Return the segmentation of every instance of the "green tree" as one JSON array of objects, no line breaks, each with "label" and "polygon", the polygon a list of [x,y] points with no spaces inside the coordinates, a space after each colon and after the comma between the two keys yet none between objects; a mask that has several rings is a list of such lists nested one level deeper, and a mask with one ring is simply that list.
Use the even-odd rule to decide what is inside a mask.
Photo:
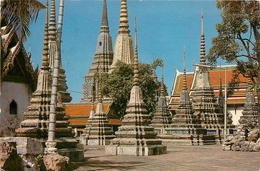
[{"label": "green tree", "polygon": [[20,40],[26,40],[26,37],[31,35],[30,34],[29,25],[31,21],[36,21],[38,14],[41,9],[45,8],[45,6],[41,4],[38,0],[1,0],[1,22],[3,18],[4,19],[6,20],[9,26],[15,29]]},{"label": "green tree", "polygon": [[[117,66],[115,70],[111,73],[109,74],[103,74],[102,79],[102,92],[104,96],[110,97],[114,100],[112,105],[111,106],[111,110],[113,110],[115,115],[119,118],[122,119],[125,114],[127,104],[130,98],[130,92],[133,86],[133,78],[134,74],[133,69],[133,65],[126,64],[120,61],[118,61],[116,65]],[[149,114],[151,115],[154,110],[156,106],[155,95],[156,92],[159,87],[159,85],[155,83],[153,79],[151,77],[152,73],[152,69],[151,65],[142,63],[139,63],[139,74],[140,86],[142,90],[144,101],[144,102],[147,106],[146,108]]]},{"label": "green tree", "polygon": [[260,86],[259,88],[260,82],[260,4],[258,0],[232,0],[234,1],[226,0],[217,0],[216,6],[223,11],[221,11],[222,23],[216,24],[216,28],[218,35],[212,39],[212,46],[207,57],[210,63],[215,64],[218,58],[225,59],[228,63],[233,63],[237,64],[236,71],[234,75],[234,80],[240,74],[251,79],[253,83],[253,87],[257,91],[258,101],[258,123],[260,123]]}]

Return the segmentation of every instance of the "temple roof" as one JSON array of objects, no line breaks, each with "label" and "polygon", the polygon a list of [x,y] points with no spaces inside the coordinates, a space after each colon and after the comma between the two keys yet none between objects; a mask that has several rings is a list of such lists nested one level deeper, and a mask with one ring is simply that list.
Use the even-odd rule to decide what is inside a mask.
[{"label": "temple roof", "polygon": [[[219,67],[220,66],[215,67],[210,70],[209,71],[210,83],[214,91],[215,96],[216,98],[219,94],[220,82],[220,77],[222,80],[222,91],[224,91],[224,87],[227,86],[233,77],[233,72],[235,68],[235,65],[227,65],[229,66],[225,66]],[[230,97],[228,97],[228,101],[227,99],[228,104],[237,104],[235,103],[241,104],[245,103],[245,99],[247,92],[246,90],[248,85],[248,78],[246,78],[241,75],[239,75],[239,77],[240,83],[236,89],[234,89],[234,94]],[[171,92],[170,103],[170,105],[173,109],[173,105],[174,103],[178,103],[180,98],[179,97],[182,90],[183,82],[183,72],[176,70],[176,72]],[[187,88],[190,94],[191,97],[195,86],[195,82],[196,82],[194,78],[196,78],[196,72],[188,72],[186,74],[187,84]],[[197,70],[197,67],[195,67],[195,71]],[[226,72],[226,77],[225,75]]]},{"label": "temple roof", "polygon": [[33,91],[35,90],[38,74],[38,69],[34,70],[32,65],[31,56],[29,52],[27,53],[23,45],[22,41],[19,41],[18,37],[15,31],[15,30],[8,26],[6,20],[2,18],[1,23],[1,56],[3,63],[2,62],[1,75],[1,79],[4,81],[10,81],[28,83]]},{"label": "temple roof", "polygon": [[[85,127],[86,123],[88,123],[88,120],[90,112],[92,108],[92,104],[90,103],[68,103],[70,104],[65,104],[66,115],[69,117],[70,126],[74,127],[77,126],[81,127]],[[109,124],[114,125],[121,125],[122,123],[120,120],[111,118],[113,119],[107,119],[109,120]],[[103,102],[104,113],[107,114],[109,113],[110,103],[105,103]],[[97,104],[94,104],[94,110],[96,113],[96,110]]]}]

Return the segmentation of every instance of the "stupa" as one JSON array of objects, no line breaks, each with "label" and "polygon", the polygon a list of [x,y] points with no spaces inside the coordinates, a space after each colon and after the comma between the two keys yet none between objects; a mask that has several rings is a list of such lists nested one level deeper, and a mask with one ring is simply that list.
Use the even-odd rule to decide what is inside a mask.
[{"label": "stupa", "polygon": [[244,106],[244,110],[242,111],[242,115],[239,120],[239,123],[244,125],[247,126],[253,127],[256,126],[258,117],[258,108],[255,102],[255,95],[253,94],[252,87],[251,79],[248,79],[248,87],[247,92],[245,105]]},{"label": "stupa", "polygon": [[83,95],[81,101],[82,102],[91,102],[92,100],[92,95],[93,95],[92,91],[94,91],[94,95],[96,95],[94,99],[96,101],[98,101],[98,79],[95,79],[95,75],[98,71],[98,67],[100,67],[102,72],[105,73],[109,71],[110,66],[112,63],[113,58],[112,39],[110,35],[107,10],[107,5],[106,0],[104,0],[103,3],[102,21],[101,22],[100,32],[97,39],[96,50],[92,64],[92,65],[89,70],[89,73],[85,76],[85,80],[82,87],[83,87]]},{"label": "stupa", "polygon": [[[99,95],[98,102],[94,116],[91,116],[93,113],[90,113],[90,120],[88,131],[88,145],[106,145],[110,144],[110,140],[114,138],[115,138],[115,136],[111,126],[109,125],[107,117],[105,113],[104,112],[102,100],[101,83],[101,69],[100,67],[99,74],[99,86],[98,91]],[[93,112],[94,111],[92,107],[92,109],[91,112]]]},{"label": "stupa", "polygon": [[158,103],[157,105],[156,110],[152,119],[150,126],[153,126],[155,130],[158,134],[164,134],[164,128],[168,128],[172,121],[172,118],[169,110],[167,104],[165,94],[164,79],[163,70],[162,72],[162,79],[161,83],[160,94],[158,98]]},{"label": "stupa", "polygon": [[[42,138],[47,138],[50,109],[51,95],[51,82],[52,78],[50,69],[49,64],[49,60],[48,56],[50,51],[54,54],[57,50],[56,37],[55,6],[55,2],[52,0],[51,10],[50,17],[50,21],[49,34],[48,31],[48,8],[46,8],[46,17],[44,35],[44,42],[42,60],[42,64],[38,78],[38,81],[36,91],[32,94],[31,103],[27,108],[27,110],[24,114],[25,120],[21,121],[21,127],[15,130],[17,136],[21,137]],[[64,108],[61,101],[57,106],[57,110],[56,135],[58,137],[72,137],[72,130],[69,126],[68,118],[66,116]],[[48,47],[48,36],[50,39],[50,50]]]},{"label": "stupa", "polygon": [[178,135],[185,134],[186,136],[189,135],[194,134],[193,119],[193,111],[189,93],[187,87],[186,72],[186,68],[185,64],[186,62],[185,58],[186,58],[185,54],[185,50],[184,49],[183,71],[183,83],[182,90],[180,96],[180,100],[179,105],[176,111],[176,113],[173,117],[173,118],[170,130],[171,130],[170,134],[180,134]]},{"label": "stupa", "polygon": [[142,91],[139,86],[138,65],[137,37],[136,24],[135,25],[135,41],[134,64],[134,83],[132,89],[131,88],[130,100],[127,106],[126,113],[127,113],[122,120],[123,124],[119,127],[117,132],[115,132],[116,138],[112,139],[111,144],[105,147],[106,154],[115,155],[128,155],[143,156],[147,156],[166,153],[166,146],[162,145],[162,141],[156,138],[157,134],[152,126],[148,126],[151,122],[147,111],[145,108],[145,104],[143,101]]},{"label": "stupa", "polygon": [[119,61],[121,61],[127,64],[132,64],[133,62],[133,55],[132,40],[132,36],[131,38],[128,22],[128,17],[127,4],[127,0],[121,0],[120,20],[119,30],[118,31],[118,35],[115,41],[114,52],[113,60],[111,65],[110,67],[110,71],[108,72],[112,72],[116,67],[116,63]]}]

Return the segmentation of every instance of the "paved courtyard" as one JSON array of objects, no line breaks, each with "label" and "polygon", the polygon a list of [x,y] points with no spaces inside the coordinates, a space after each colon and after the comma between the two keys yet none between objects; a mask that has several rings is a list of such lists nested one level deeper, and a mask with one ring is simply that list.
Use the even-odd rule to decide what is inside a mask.
[{"label": "paved courtyard", "polygon": [[69,170],[73,171],[93,171],[97,170],[102,171],[102,170],[111,171],[158,171],[162,170],[166,171],[170,170],[175,171],[241,171],[260,171],[260,152],[246,152],[226,151],[222,151],[221,145],[195,146],[179,146],[167,145],[168,153],[163,155],[149,156],[146,157],[142,156],[116,156],[106,155],[104,147],[94,146],[89,146],[85,152],[85,162],[80,162],[70,163]]}]

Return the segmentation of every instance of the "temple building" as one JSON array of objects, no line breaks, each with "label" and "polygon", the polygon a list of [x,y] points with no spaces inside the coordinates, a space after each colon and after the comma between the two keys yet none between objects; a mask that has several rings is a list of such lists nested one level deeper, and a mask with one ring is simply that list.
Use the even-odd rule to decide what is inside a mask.
[{"label": "temple building", "polygon": [[1,47],[0,80],[0,115],[1,119],[0,126],[0,137],[5,136],[14,136],[14,130],[19,127],[20,122],[24,119],[23,113],[26,109],[30,102],[32,92],[35,91],[37,81],[38,69],[39,68],[33,69],[30,52],[26,52],[22,40],[18,36],[15,29],[9,24],[5,18],[1,16],[1,43]]},{"label": "temple building", "polygon": [[102,72],[104,73],[108,72],[110,67],[112,63],[113,57],[112,43],[112,39],[109,33],[109,28],[107,10],[107,5],[106,0],[104,0],[103,3],[103,11],[100,32],[97,39],[96,51],[94,57],[94,61],[93,59],[92,65],[89,70],[89,73],[85,76],[85,80],[83,86],[83,96],[81,100],[81,102],[90,102],[92,98],[92,91],[94,91],[95,99],[95,101],[98,100],[97,95],[98,88],[97,87],[97,81],[94,76],[97,72],[99,67],[100,67]]},{"label": "temple building", "polygon": [[[242,110],[243,112],[246,100],[248,84],[248,79],[239,74],[240,83],[234,87],[234,91],[232,95],[228,93],[227,100],[227,111],[229,116],[232,116],[232,124],[237,125],[239,124],[239,120],[242,115]],[[228,65],[224,66],[218,66],[214,67],[209,70],[209,78],[215,78],[209,80],[214,92],[215,99],[219,99],[219,95],[222,89],[223,96],[225,92],[222,88],[228,87],[233,77],[233,73],[236,67],[235,65]],[[178,103],[180,100],[180,95],[183,85],[184,73],[176,69],[176,73],[174,78],[173,85],[171,91],[169,103],[169,108],[172,114],[175,114],[178,107]],[[187,88],[191,97],[194,89],[197,72],[186,72]],[[258,97],[254,96],[255,102],[257,102],[257,98]],[[256,95],[256,91],[252,91],[252,94]],[[222,84],[220,84],[220,80],[222,80]],[[227,93],[230,90],[227,88]],[[195,71],[198,69],[195,67]]]}]

